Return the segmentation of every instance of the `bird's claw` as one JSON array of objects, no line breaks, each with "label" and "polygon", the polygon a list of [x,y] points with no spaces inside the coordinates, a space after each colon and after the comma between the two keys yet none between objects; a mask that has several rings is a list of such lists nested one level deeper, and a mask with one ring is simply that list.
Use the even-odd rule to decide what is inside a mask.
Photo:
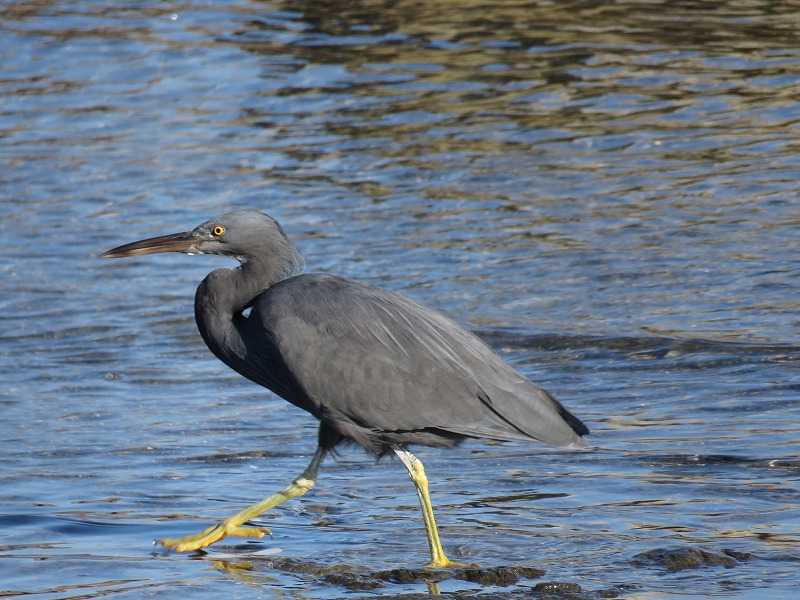
[{"label": "bird's claw", "polygon": [[195,534],[177,538],[168,538],[155,541],[168,550],[173,550],[177,552],[189,552],[199,550],[215,543],[226,537],[231,536],[254,538],[261,538],[270,533],[269,528],[257,527],[245,527],[228,521],[224,521]]},{"label": "bird's claw", "polygon": [[453,561],[446,557],[442,558],[442,559],[430,561],[424,565],[424,568],[429,570],[438,569],[446,569],[453,568],[455,569],[478,568],[478,565],[474,563],[466,563],[455,561]]}]

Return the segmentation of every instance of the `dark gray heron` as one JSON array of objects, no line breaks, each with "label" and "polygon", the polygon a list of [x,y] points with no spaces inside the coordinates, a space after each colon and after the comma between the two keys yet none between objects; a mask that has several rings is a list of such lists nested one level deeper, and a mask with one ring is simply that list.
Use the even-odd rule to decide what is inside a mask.
[{"label": "dark gray heron", "polygon": [[263,537],[268,529],[244,525],[267,510],[308,492],[314,485],[324,456],[341,442],[355,443],[378,457],[394,452],[408,471],[419,497],[431,555],[430,567],[452,567],[440,541],[422,462],[407,449],[409,445],[453,447],[466,438],[536,441],[559,446],[583,447],[588,428],[559,402],[508,365],[481,340],[446,317],[403,296],[332,275],[320,273],[299,274],[304,261],[276,220],[260,211],[247,209],[228,212],[189,231],[142,240],[106,251],[104,258],[130,257],[163,252],[227,255],[240,261],[238,268],[213,270],[198,286],[195,297],[195,317],[199,331],[212,353],[231,368],[319,419],[318,446],[306,470],[283,490],[194,535],[159,541],[164,547],[178,551],[196,551],[229,536]]}]

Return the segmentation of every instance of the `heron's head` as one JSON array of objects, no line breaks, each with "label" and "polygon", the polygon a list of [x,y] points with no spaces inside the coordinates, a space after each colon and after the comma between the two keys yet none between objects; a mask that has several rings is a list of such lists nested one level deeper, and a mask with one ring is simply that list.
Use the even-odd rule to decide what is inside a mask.
[{"label": "heron's head", "polygon": [[192,230],[150,238],[127,244],[106,251],[101,256],[105,258],[118,258],[168,252],[180,252],[190,254],[214,254],[230,256],[243,263],[257,258],[282,258],[288,260],[299,259],[299,255],[276,220],[262,212],[254,209],[240,209],[225,213],[203,223]]}]

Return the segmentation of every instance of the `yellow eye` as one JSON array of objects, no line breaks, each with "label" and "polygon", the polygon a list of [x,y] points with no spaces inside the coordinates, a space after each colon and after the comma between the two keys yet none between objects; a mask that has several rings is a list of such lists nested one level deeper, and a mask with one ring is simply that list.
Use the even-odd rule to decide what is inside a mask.
[{"label": "yellow eye", "polygon": [[218,237],[222,236],[225,232],[225,227],[221,225],[216,225],[218,226],[214,226],[212,230],[212,234],[216,237]]}]

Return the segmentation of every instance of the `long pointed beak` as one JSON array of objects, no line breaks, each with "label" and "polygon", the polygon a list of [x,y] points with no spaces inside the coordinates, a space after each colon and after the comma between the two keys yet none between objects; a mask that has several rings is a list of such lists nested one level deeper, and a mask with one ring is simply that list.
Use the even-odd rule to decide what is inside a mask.
[{"label": "long pointed beak", "polygon": [[193,246],[194,240],[191,232],[180,232],[146,239],[123,245],[116,247],[105,252],[100,256],[103,258],[118,258],[145,255],[154,253],[177,252],[190,252]]}]

